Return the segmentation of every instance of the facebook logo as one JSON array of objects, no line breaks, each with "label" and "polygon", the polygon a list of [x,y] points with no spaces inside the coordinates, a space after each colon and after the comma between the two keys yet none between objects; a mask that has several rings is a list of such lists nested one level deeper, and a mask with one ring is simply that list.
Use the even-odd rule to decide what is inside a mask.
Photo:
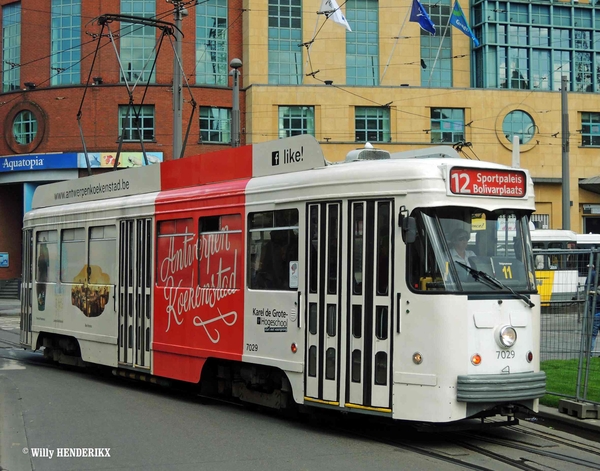
[{"label": "facebook logo", "polygon": [[279,165],[279,155],[280,155],[279,151],[273,151],[272,154],[272,166],[276,166]]}]

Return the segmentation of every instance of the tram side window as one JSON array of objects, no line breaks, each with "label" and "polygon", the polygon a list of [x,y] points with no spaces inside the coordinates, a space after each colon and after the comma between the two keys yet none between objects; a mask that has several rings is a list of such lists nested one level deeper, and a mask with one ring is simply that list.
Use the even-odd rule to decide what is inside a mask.
[{"label": "tram side window", "polygon": [[88,280],[89,284],[98,284],[103,285],[116,284],[116,274],[117,232],[115,224],[114,225],[101,226],[91,227],[89,230],[90,237],[89,242],[89,266],[90,268]]},{"label": "tram side window", "polygon": [[111,285],[116,284],[116,258],[117,250],[116,237],[117,233],[115,225],[89,227],[88,258],[87,263],[84,268],[77,276],[75,281],[82,284],[73,287],[71,297],[72,303],[76,306],[88,317],[96,317],[101,315],[109,302]]},{"label": "tram side window", "polygon": [[196,257],[196,235],[194,231],[194,223],[192,218],[161,221],[158,224],[157,251],[157,271],[156,282],[160,286],[190,288],[195,282],[193,276]]},{"label": "tram side window", "polygon": [[56,230],[50,231],[40,231],[37,233],[36,246],[36,281],[40,283],[54,283],[57,281],[58,271],[58,235]]},{"label": "tram side window", "polygon": [[86,243],[85,236],[85,228],[74,228],[72,229],[65,229],[61,231],[61,246],[60,281],[66,283],[76,283],[78,277],[85,277],[84,267]]},{"label": "tram side window", "polygon": [[411,286],[416,290],[445,290],[442,273],[439,268],[431,241],[427,234],[420,218],[417,219],[418,225],[417,236],[415,242],[409,245],[408,263],[409,269],[409,281]]},{"label": "tram side window", "polygon": [[240,289],[240,271],[242,264],[241,258],[242,242],[242,220],[240,214],[203,217],[199,219],[199,239],[198,243],[199,283],[202,288],[235,289]]},{"label": "tram side window", "polygon": [[249,214],[248,219],[249,238],[248,243],[248,254],[249,266],[248,281],[250,289],[267,290],[296,290],[298,286],[298,209],[287,209],[286,210],[259,212]]},{"label": "tram side window", "polygon": [[377,272],[376,291],[378,295],[387,295],[389,290],[390,268],[390,233],[391,229],[390,220],[390,202],[381,202],[377,204],[378,213],[376,234],[377,266]]},{"label": "tram side window", "polygon": [[57,230],[51,231],[41,231],[37,233],[36,240],[36,290],[37,306],[40,311],[45,310],[47,289],[46,288],[49,283],[54,283],[57,281],[58,263],[58,243]]}]

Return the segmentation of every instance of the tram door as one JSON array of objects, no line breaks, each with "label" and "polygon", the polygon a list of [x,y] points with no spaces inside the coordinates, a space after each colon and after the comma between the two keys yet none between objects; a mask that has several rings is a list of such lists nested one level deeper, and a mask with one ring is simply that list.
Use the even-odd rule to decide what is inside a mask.
[{"label": "tram door", "polygon": [[347,380],[347,404],[380,409],[389,409],[391,405],[392,351],[392,264],[393,216],[391,200],[371,200],[349,202],[350,213],[348,270],[349,310],[349,327],[346,333],[347,344],[346,348]]},{"label": "tram door", "polygon": [[21,285],[21,308],[20,331],[20,344],[31,346],[32,336],[31,332],[32,312],[32,298],[33,252],[33,232],[30,228],[23,232],[22,246],[23,250],[22,265],[22,269],[23,277]]},{"label": "tram door", "polygon": [[153,251],[152,220],[148,218],[123,220],[120,222],[119,251],[118,317],[119,321],[118,340],[119,362],[124,365],[150,369],[151,321],[152,258]]},{"label": "tram door", "polygon": [[[392,278],[392,200],[366,200],[348,202],[348,219],[342,220],[340,203],[327,203],[311,204],[308,209],[309,227],[308,247],[307,324],[307,358],[306,397],[334,404],[343,402],[348,407],[372,408],[386,410],[390,408],[391,398],[392,346],[391,342]],[[340,397],[341,385],[345,391],[344,397]]]},{"label": "tram door", "polygon": [[307,270],[308,275],[307,294],[307,350],[306,397],[339,404],[340,400],[340,362],[341,338],[339,334],[341,323],[341,285],[340,281],[341,259],[341,203],[337,202],[309,204],[308,209]]}]

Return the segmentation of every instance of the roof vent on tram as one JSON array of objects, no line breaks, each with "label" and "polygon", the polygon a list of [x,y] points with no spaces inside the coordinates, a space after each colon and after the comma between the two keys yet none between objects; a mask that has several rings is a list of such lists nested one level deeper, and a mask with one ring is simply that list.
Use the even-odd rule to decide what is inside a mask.
[{"label": "roof vent on tram", "polygon": [[356,149],[349,152],[346,157],[345,162],[361,161],[366,160],[381,160],[390,159],[390,154],[388,151],[374,148],[369,142],[366,142],[364,148],[360,149]]}]

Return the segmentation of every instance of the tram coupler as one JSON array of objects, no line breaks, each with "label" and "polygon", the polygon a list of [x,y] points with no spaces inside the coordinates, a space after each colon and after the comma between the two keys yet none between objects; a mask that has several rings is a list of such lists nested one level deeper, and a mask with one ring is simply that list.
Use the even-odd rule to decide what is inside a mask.
[{"label": "tram coupler", "polygon": [[517,408],[513,405],[509,405],[507,406],[501,406],[500,411],[500,415],[505,416],[508,418],[515,417],[516,411],[517,413]]}]

